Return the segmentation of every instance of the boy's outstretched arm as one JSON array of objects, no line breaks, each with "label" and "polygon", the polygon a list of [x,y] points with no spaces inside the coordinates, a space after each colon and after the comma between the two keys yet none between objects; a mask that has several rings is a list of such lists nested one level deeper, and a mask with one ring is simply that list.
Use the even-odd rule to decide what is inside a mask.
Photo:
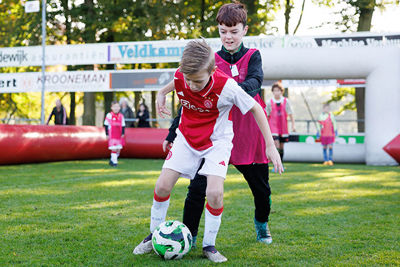
[{"label": "boy's outstretched arm", "polygon": [[174,80],[173,80],[170,82],[158,92],[156,100],[156,104],[157,112],[163,119],[164,117],[164,115],[171,115],[171,112],[167,109],[165,105],[166,101],[166,95],[174,90]]},{"label": "boy's outstretched arm", "polygon": [[280,174],[284,171],[280,156],[275,146],[266,116],[265,115],[264,111],[261,106],[257,103],[255,103],[255,104],[250,110],[253,114],[256,121],[264,137],[266,145],[266,153],[268,157],[273,164],[275,169]]}]

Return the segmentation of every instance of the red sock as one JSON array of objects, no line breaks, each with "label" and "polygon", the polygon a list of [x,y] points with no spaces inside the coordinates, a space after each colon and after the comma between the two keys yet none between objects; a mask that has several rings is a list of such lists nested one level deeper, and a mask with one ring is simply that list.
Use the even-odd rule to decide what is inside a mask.
[{"label": "red sock", "polygon": [[216,216],[220,216],[218,215],[222,214],[223,210],[223,206],[219,209],[215,209],[210,206],[208,202],[207,201],[206,207],[209,212],[213,215]]},{"label": "red sock", "polygon": [[169,195],[165,197],[161,197],[156,194],[155,189],[154,192],[154,200],[156,200],[158,202],[163,202],[167,201],[170,197],[170,195]]}]

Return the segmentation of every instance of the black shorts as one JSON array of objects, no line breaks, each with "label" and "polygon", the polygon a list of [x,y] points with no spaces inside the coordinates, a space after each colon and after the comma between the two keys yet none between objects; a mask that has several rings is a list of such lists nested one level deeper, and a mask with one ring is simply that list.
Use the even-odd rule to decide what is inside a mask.
[{"label": "black shorts", "polygon": [[273,140],[279,140],[280,143],[284,143],[289,142],[289,136],[284,137],[280,135],[280,136],[273,135]]}]

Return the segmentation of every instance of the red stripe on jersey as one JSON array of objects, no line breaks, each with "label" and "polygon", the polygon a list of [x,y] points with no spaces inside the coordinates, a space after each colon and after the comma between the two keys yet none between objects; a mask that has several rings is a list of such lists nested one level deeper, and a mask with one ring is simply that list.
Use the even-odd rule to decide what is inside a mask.
[{"label": "red stripe on jersey", "polygon": [[221,71],[217,69],[212,76],[212,78],[208,85],[200,92],[192,92],[184,79],[183,75],[178,69],[175,74],[175,89],[179,98],[183,108],[182,111],[181,122],[179,126],[179,129],[191,147],[200,151],[207,149],[213,145],[210,138],[213,133],[215,125],[220,114],[217,106],[220,95],[229,77]]}]

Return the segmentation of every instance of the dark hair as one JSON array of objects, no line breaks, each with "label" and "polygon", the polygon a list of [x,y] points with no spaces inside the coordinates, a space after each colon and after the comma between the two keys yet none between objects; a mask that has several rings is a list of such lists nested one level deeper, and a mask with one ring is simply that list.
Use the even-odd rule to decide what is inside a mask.
[{"label": "dark hair", "polygon": [[281,90],[282,94],[284,94],[285,90],[285,89],[280,82],[277,82],[273,84],[271,88],[272,93],[274,89],[275,88],[279,88],[277,89]]},{"label": "dark hair", "polygon": [[247,22],[247,11],[244,4],[241,3],[237,1],[234,1],[234,3],[224,4],[219,10],[216,17],[216,22],[217,20],[218,24],[223,24],[229,27],[236,26],[238,23],[242,23],[244,27],[245,26]]},{"label": "dark hair", "polygon": [[215,66],[215,58],[214,53],[211,47],[206,43],[204,39],[202,40],[193,40],[188,43],[185,48],[183,52],[180,64],[180,71],[184,74],[192,74],[196,73],[205,69],[210,73],[212,72]]},{"label": "dark hair", "polygon": [[119,103],[118,101],[112,101],[111,103],[111,107],[112,106],[116,104],[120,104]]},{"label": "dark hair", "polygon": [[148,110],[148,108],[146,104],[144,103],[140,103],[138,109],[138,111],[141,105],[142,107],[142,104],[147,112]]}]

